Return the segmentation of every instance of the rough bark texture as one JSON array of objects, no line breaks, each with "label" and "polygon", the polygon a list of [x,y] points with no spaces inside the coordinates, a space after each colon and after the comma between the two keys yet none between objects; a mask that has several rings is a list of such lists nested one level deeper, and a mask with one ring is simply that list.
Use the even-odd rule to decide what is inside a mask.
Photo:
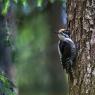
[{"label": "rough bark texture", "polygon": [[74,82],[72,83],[69,81],[70,92],[69,95],[95,95],[95,0],[68,0],[67,4],[68,10],[67,9],[68,17],[68,27],[72,32],[71,31],[72,37],[72,38],[75,42],[76,43],[78,52],[77,57],[75,70],[73,70],[74,74]]}]

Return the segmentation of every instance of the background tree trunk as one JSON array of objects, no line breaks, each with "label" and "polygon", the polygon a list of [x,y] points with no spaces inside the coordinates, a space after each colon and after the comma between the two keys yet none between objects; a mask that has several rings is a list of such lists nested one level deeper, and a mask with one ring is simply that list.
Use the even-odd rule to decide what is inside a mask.
[{"label": "background tree trunk", "polygon": [[57,34],[54,33],[59,31],[58,30],[65,27],[66,23],[65,20],[66,22],[66,16],[67,18],[66,14],[65,9],[62,2],[57,1],[53,3],[48,3],[47,9],[49,22],[50,24],[51,29],[50,30],[50,35],[49,39],[50,39],[48,47],[51,47],[52,48],[51,51],[47,57],[48,63],[47,68],[48,66],[48,70],[50,77],[50,82],[51,80],[50,87],[50,93],[48,94],[53,95],[61,95],[65,94],[63,95],[67,94],[68,90],[67,87],[68,89],[66,78],[66,74],[65,74],[63,69],[60,63],[58,51],[57,45],[58,43]]},{"label": "background tree trunk", "polygon": [[12,63],[13,63],[12,54],[12,46],[13,46],[15,42],[14,43],[15,39],[14,41],[15,38],[16,28],[14,17],[14,14],[13,9],[10,8],[9,12],[8,10],[8,15],[4,16],[2,14],[2,7],[3,5],[4,4],[0,3],[0,67],[1,73],[3,71],[6,75],[8,78],[12,80],[14,75],[13,72],[14,74],[13,67],[14,67]]},{"label": "background tree trunk", "polygon": [[68,0],[67,5],[68,11],[67,9],[68,17],[68,27],[72,32],[71,31],[72,37],[72,38],[75,42],[77,46],[78,53],[76,62],[76,66],[74,72],[74,80],[73,85],[69,80],[70,91],[70,95],[95,95],[95,0]]},{"label": "background tree trunk", "polygon": [[10,72],[9,74],[10,69],[11,57],[11,51],[9,46],[6,44],[8,44],[7,40],[8,42],[7,38],[7,34],[6,25],[6,21],[5,17],[1,15],[1,10],[0,13],[0,67],[1,71],[5,72],[8,77],[10,77]]}]

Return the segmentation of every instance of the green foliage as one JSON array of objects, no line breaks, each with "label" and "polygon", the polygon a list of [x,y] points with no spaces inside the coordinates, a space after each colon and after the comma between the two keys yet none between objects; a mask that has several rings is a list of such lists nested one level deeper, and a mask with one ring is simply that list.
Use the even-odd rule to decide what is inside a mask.
[{"label": "green foliage", "polygon": [[[28,5],[29,1],[30,0],[12,0],[14,1],[8,0],[2,0],[1,3],[3,4],[2,13],[4,15],[6,15],[10,7],[12,6],[11,2],[14,2],[14,4],[22,6],[24,6]],[[47,1],[51,3],[54,3],[55,1],[62,2],[60,1],[65,2],[67,1],[65,0],[46,0],[48,1],[42,0],[35,0],[32,2],[37,2],[35,3],[36,5],[34,6],[39,7],[43,7],[44,3],[48,2]],[[32,7],[32,4],[31,5]]]},{"label": "green foliage", "polygon": [[[19,89],[22,92],[19,94],[24,95],[31,95],[31,92],[34,95],[49,95],[48,93],[50,92],[52,88],[51,77],[49,73],[48,65],[50,60],[48,54],[51,50],[49,52],[49,50],[52,46],[51,44],[50,48],[48,44],[49,44],[51,40],[51,32],[50,27],[51,27],[48,21],[48,14],[45,12],[41,12],[43,13],[35,13],[34,16],[28,16],[28,19],[27,17],[22,20],[23,18],[21,20],[22,24],[19,24],[22,26],[19,26],[17,39],[16,41],[17,51],[16,58],[16,62],[15,60],[17,70],[17,74],[16,78]],[[57,88],[58,88],[57,91],[60,89],[63,89],[60,91],[64,91],[63,87],[65,83],[66,82],[57,81],[59,82],[54,85],[58,85],[54,87]],[[47,57],[48,55],[48,59]],[[60,95],[59,93],[58,95]]]},{"label": "green foliage", "polygon": [[3,7],[2,14],[5,15],[6,15],[7,12],[9,8],[10,4],[10,0],[4,0],[3,3]]},{"label": "green foliage", "polygon": [[37,0],[36,3],[37,1],[37,6],[40,7],[41,7],[44,0]]},{"label": "green foliage", "polygon": [[14,0],[15,3],[19,2],[17,1],[19,0]]},{"label": "green foliage", "polygon": [[[20,86],[22,86],[26,85],[25,88],[29,83],[29,85],[32,84],[31,88],[32,87],[36,87],[37,83],[38,85],[42,85],[42,87],[46,85],[47,83],[48,85],[48,73],[46,69],[46,65],[45,58],[42,53],[44,52],[42,51],[44,51],[49,40],[49,31],[50,31],[49,29],[50,27],[47,22],[48,22],[47,19],[47,15],[46,12],[43,16],[43,14],[39,14],[34,17],[33,17],[25,22],[22,22],[25,24],[20,29],[18,33],[19,33],[18,37],[16,41],[17,50],[18,52],[17,57],[17,61],[15,62],[19,64],[15,64],[17,65],[17,73],[20,73],[17,76],[17,81]],[[41,57],[42,56],[44,57]]]},{"label": "green foliage", "polygon": [[13,83],[2,73],[0,73],[0,95],[16,95],[15,91],[13,90],[14,88]]},{"label": "green foliage", "polygon": [[20,0],[21,3],[24,7],[28,1],[26,0]]}]

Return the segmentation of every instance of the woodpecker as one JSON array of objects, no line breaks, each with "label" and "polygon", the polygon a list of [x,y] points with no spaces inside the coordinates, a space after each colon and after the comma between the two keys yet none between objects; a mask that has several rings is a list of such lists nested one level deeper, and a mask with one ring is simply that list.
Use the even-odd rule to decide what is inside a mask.
[{"label": "woodpecker", "polygon": [[70,37],[70,32],[68,30],[64,29],[60,29],[58,32],[58,39],[59,37],[58,48],[59,54],[61,63],[63,67],[63,70],[64,68],[69,75],[70,73],[70,77],[72,73],[72,69],[74,65],[74,63],[76,56],[76,45],[75,44]]}]

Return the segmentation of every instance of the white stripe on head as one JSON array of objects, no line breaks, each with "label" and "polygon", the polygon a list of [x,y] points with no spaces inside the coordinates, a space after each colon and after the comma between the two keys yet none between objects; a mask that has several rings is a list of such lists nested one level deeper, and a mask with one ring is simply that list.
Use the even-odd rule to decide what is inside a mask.
[{"label": "white stripe on head", "polygon": [[67,29],[61,29],[57,32],[59,33],[65,31]]}]

